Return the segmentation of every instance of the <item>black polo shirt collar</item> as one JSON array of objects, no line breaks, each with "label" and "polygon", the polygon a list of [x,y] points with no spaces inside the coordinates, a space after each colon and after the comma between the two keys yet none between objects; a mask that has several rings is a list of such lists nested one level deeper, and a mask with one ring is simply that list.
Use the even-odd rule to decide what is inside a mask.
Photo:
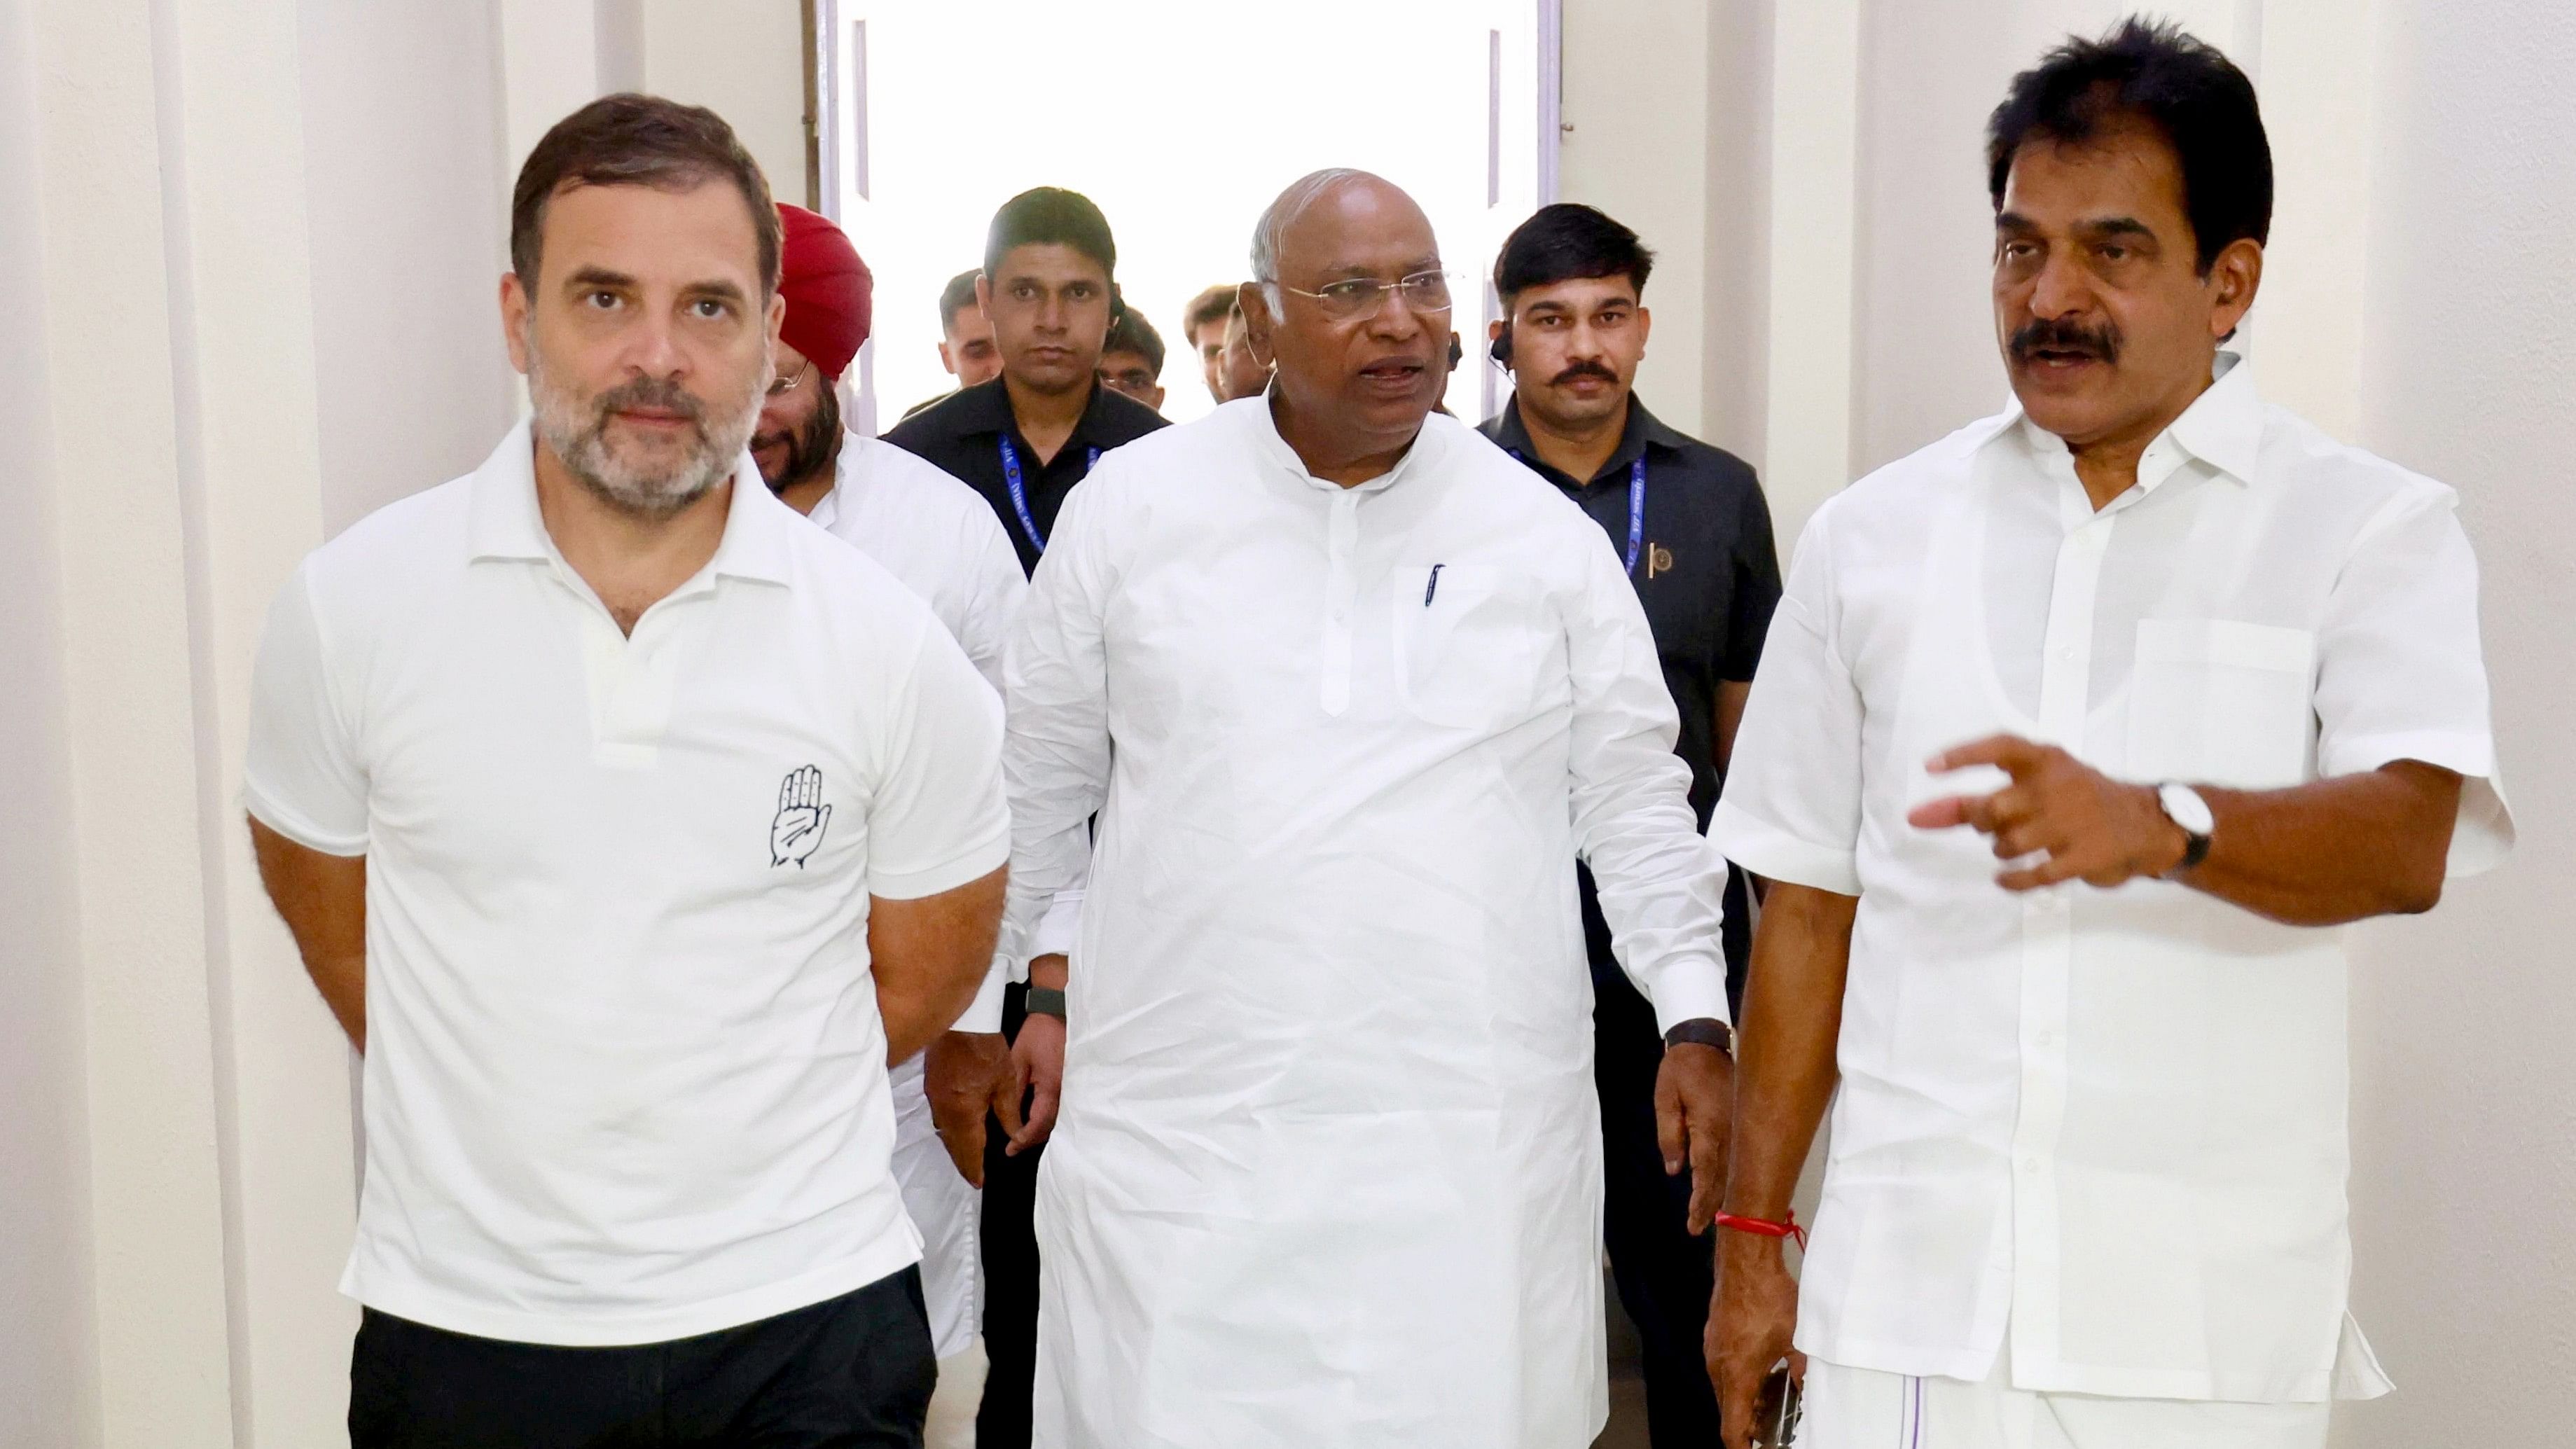
[{"label": "black polo shirt collar", "polygon": [[1575,490],[1613,481],[1623,483],[1632,464],[1650,447],[1667,456],[1681,452],[1691,441],[1655,418],[1632,391],[1619,446],[1590,480],[1577,480],[1544,462],[1532,441],[1514,396],[1485,428],[1488,438],[1561,488]]},{"label": "black polo shirt collar", "polygon": [[[982,384],[962,390],[943,407],[955,436],[961,438],[1010,436],[1025,455],[1029,445],[1019,430],[1003,376],[998,376]],[[1140,428],[1129,414],[1141,405],[1121,409],[1119,402],[1133,403],[1094,380],[1086,405],[1066,443],[1063,450],[1097,448],[1103,451],[1130,442],[1161,425],[1158,416]]]},{"label": "black polo shirt collar", "polygon": [[[1064,497],[1088,474],[1093,453],[1104,453],[1168,425],[1153,409],[1096,383],[1064,446],[1042,463],[1016,424],[1005,379],[999,378],[962,390],[899,423],[885,435],[887,441],[917,455],[969,485],[987,500],[1010,538],[1025,570],[1033,570],[1042,552],[1033,539],[1050,536]],[[1011,439],[1024,482],[1020,500],[1014,501],[1000,457],[1000,439]]]}]

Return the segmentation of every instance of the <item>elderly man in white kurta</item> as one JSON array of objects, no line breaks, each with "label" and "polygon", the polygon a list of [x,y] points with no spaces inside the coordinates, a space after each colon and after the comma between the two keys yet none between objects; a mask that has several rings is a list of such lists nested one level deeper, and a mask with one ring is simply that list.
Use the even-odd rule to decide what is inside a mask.
[{"label": "elderly man in white kurta", "polygon": [[[2132,24],[2101,43],[2073,43],[2018,80],[1992,126],[1996,321],[2017,404],[1863,480],[1822,507],[1805,532],[1752,692],[1711,838],[1773,884],[1757,936],[1710,1350],[1730,1446],[1763,1429],[1757,1387],[1794,1340],[1806,1357],[1805,1449],[2323,1449],[2330,1401],[2389,1387],[2347,1311],[2346,959],[2340,924],[2432,907],[2445,878],[2494,861],[2512,834],[2495,782],[2473,560],[2448,488],[2338,443],[2258,397],[2249,368],[2219,348],[2252,306],[2263,268],[2271,176],[2253,89],[2228,61],[2179,33]],[[1830,1096],[1834,1122],[1811,1253],[1793,1285],[1780,1255],[1792,1190]]]},{"label": "elderly man in white kurta", "polygon": [[[1037,574],[1009,664],[1017,930],[1080,866],[1047,846],[1096,809],[1099,834],[1070,973],[1063,1108],[1041,1176],[1042,1308],[1035,1442],[1053,1449],[1580,1448],[1605,1420],[1597,1119],[1574,859],[1589,859],[1625,965],[1667,1024],[1724,1029],[1718,864],[1696,832],[1650,632],[1605,536],[1551,487],[1433,406],[1446,379],[1450,294],[1428,221],[1402,191],[1361,173],[1328,172],[1292,186],[1262,219],[1244,300],[1257,343],[1278,365],[1271,392],[1111,452],[1068,501]],[[1720,1046],[1682,1043],[1666,1055],[1667,1142],[1712,1190],[1727,1109],[1729,1060]]]}]

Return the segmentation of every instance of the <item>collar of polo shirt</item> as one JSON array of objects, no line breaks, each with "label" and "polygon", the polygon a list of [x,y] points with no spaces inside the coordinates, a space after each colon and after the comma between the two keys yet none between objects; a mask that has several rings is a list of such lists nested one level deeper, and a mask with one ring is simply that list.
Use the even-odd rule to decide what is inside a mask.
[{"label": "collar of polo shirt", "polygon": [[[532,430],[523,420],[491,465],[474,475],[469,521],[469,550],[473,560],[556,561],[561,557],[544,525],[536,493]],[[789,583],[788,551],[782,529],[805,522],[764,487],[733,486],[722,538],[700,579],[726,576],[782,585]],[[747,451],[738,456],[732,479],[758,478],[757,465]]]}]

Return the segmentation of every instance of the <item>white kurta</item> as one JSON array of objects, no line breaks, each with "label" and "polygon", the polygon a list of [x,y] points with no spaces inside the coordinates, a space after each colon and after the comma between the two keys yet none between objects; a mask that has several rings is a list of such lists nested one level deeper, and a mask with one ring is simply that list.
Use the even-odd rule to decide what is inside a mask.
[{"label": "white kurta", "polygon": [[1590,994],[1572,864],[1588,856],[1625,965],[1666,1021],[1726,1015],[1718,941],[1720,864],[1694,829],[1670,704],[1645,618],[1601,530],[1556,490],[1454,420],[1434,415],[1396,470],[1350,490],[1310,477],[1255,398],[1112,451],[1065,505],[1012,647],[1013,916],[1024,924],[1075,872],[1063,832],[1099,809],[1099,837],[1073,959],[1063,1111],[1039,1179],[1038,1230],[1044,1258],[1035,1441],[1052,1449],[1179,1449],[1402,1445],[1409,1449],[1579,1449],[1605,1419],[1597,1110],[1591,1073]]},{"label": "white kurta", "polygon": [[1772,878],[1858,896],[1824,1191],[1803,1271],[1798,1347],[1832,1364],[1982,1382],[2009,1336],[2009,1385],[2021,1390],[2164,1399],[2313,1401],[2385,1387],[2347,1318],[2345,933],[2287,926],[2166,881],[2004,893],[1988,841],[1972,831],[1917,831],[1904,815],[1930,797],[1998,788],[2000,772],[1926,773],[1933,753],[1999,731],[2055,743],[2116,778],[2267,789],[2419,759],[2468,776],[2451,862],[2462,873],[2494,861],[2512,836],[2498,792],[2478,634],[2476,569],[2447,488],[2333,441],[2257,397],[2250,375],[2223,357],[2218,380],[2143,454],[2135,488],[2095,511],[2062,444],[2015,411],[1979,423],[1850,487],[1810,521],[1769,638],[1711,832],[1732,858]]},{"label": "white kurta", "polygon": [[[1005,639],[1027,589],[1016,558],[991,509],[971,488],[915,455],[879,440],[852,435],[844,437],[835,485],[808,517],[867,554],[923,598],[998,692]],[[926,1095],[923,1061],[918,1054],[889,1073],[897,1121],[893,1166],[908,1211],[923,1239],[922,1271],[935,1351],[943,1360],[970,1349],[982,1320],[978,1193],[957,1171],[935,1130]],[[1008,969],[998,961],[977,1004],[957,1025],[960,1030],[999,1031],[1000,989]]]}]

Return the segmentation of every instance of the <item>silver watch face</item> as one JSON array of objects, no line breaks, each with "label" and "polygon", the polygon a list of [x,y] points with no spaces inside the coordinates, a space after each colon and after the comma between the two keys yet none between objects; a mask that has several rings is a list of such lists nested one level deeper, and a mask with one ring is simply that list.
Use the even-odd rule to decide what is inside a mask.
[{"label": "silver watch face", "polygon": [[2159,787],[2158,796],[2161,807],[2170,820],[2190,834],[2208,837],[2214,830],[2214,815],[2204,799],[2189,786],[2177,783],[2168,783]]}]

